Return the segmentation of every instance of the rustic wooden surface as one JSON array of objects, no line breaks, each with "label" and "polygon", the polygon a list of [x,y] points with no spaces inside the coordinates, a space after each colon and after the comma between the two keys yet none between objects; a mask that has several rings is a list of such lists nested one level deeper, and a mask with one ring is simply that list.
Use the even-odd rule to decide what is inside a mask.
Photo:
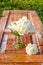
[{"label": "rustic wooden surface", "polygon": [[[39,30],[40,29],[42,29],[42,24],[36,12],[34,11],[30,11],[20,10],[22,11],[18,10],[11,10],[13,11],[9,10],[11,11],[3,11],[3,17],[0,18],[0,45],[1,45],[3,38],[4,33],[5,34],[8,35],[7,46],[5,52],[5,53],[0,54],[0,65],[43,65],[43,43],[41,39],[39,39],[39,37],[37,33]],[[11,33],[7,31],[5,33],[4,30],[6,30],[7,26],[13,21],[15,20],[15,21],[22,17],[23,16],[27,16],[28,20],[29,18],[35,26],[36,28],[36,33],[34,35],[36,40],[35,40],[37,45],[38,45],[39,50],[41,51],[40,54],[30,56],[26,54],[26,53],[25,49],[15,49],[13,45],[12,44],[15,40],[17,37]],[[25,43],[32,43],[31,37],[32,36],[28,34],[28,35],[23,36],[22,38]],[[13,37],[13,38],[12,39],[12,37]],[[33,42],[34,42],[34,41],[33,40]]]}]

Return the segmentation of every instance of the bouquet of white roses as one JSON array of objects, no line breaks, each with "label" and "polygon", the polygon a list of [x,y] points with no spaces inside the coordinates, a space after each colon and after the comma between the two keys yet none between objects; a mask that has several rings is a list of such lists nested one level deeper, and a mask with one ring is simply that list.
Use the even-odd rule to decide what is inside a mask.
[{"label": "bouquet of white roses", "polygon": [[19,20],[15,22],[15,21],[8,26],[8,27],[11,31],[11,32],[17,36],[18,36],[18,41],[17,46],[20,47],[25,47],[25,44],[19,41],[21,36],[22,36],[29,33],[33,33],[35,30],[35,28],[30,20],[26,18],[28,17],[25,16],[19,19]]}]

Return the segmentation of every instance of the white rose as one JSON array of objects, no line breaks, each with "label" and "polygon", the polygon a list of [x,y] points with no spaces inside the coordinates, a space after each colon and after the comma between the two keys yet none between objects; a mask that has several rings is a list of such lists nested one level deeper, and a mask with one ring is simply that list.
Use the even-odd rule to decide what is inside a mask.
[{"label": "white rose", "polygon": [[35,54],[39,53],[38,52],[38,49],[36,45],[37,44],[30,44],[32,43],[28,44],[28,46],[26,48],[26,53],[30,55]]},{"label": "white rose", "polygon": [[8,26],[9,29],[13,29],[16,30],[17,28],[17,26],[12,23]]},{"label": "white rose", "polygon": [[17,24],[14,24],[14,22],[10,24],[12,25],[9,26],[10,29],[16,30],[19,34],[20,35],[28,34],[30,32],[34,32],[35,29],[34,26],[33,26],[31,21],[26,18],[28,17],[25,16],[19,19],[19,20],[15,22]]}]

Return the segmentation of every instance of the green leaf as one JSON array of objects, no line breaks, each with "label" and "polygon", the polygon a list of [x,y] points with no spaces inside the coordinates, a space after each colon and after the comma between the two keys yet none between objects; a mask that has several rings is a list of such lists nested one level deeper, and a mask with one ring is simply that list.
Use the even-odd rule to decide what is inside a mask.
[{"label": "green leaf", "polygon": [[1,9],[0,11],[0,17],[2,17],[2,15],[3,11]]},{"label": "green leaf", "polygon": [[11,29],[11,32],[17,36],[20,36],[18,32],[15,30]]},{"label": "green leaf", "polygon": [[25,43],[17,42],[19,43],[15,43],[14,46],[16,48],[25,48],[26,46],[26,44]]},{"label": "green leaf", "polygon": [[26,44],[22,43],[19,44],[21,48],[27,47],[26,46]]}]

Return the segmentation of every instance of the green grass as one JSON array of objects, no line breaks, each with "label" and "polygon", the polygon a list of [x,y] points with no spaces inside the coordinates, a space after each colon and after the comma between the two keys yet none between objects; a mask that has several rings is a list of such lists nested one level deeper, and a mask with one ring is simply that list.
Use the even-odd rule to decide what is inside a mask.
[{"label": "green grass", "polygon": [[[43,0],[0,0],[0,8],[2,11],[5,10],[13,10],[11,9],[16,10],[36,10],[37,11],[40,18],[43,24]],[[1,14],[2,14],[1,10],[0,13]]]},{"label": "green grass", "polygon": [[43,12],[38,12],[40,18],[43,24]]}]

